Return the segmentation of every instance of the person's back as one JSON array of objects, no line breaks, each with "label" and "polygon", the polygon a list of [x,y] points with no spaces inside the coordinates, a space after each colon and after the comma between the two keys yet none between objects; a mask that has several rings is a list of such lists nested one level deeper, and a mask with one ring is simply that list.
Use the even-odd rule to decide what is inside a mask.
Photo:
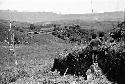
[{"label": "person's back", "polygon": [[102,44],[101,40],[100,39],[95,36],[97,35],[93,35],[92,38],[92,40],[90,42],[90,46],[91,46],[93,50],[97,50]]},{"label": "person's back", "polygon": [[102,43],[105,43],[105,41],[104,37],[105,33],[104,32],[100,32],[99,34],[99,38]]},{"label": "person's back", "polygon": [[99,38],[97,38],[96,34],[93,34],[92,37],[92,39],[89,44],[92,48],[92,55],[93,63],[96,63],[97,61],[97,57],[99,53],[98,50],[99,52],[100,47],[102,44]]}]

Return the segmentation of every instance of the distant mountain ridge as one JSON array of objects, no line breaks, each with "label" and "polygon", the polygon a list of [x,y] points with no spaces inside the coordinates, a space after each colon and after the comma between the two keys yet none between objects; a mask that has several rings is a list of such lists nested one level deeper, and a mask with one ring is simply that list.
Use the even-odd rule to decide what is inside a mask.
[{"label": "distant mountain ridge", "polygon": [[103,13],[87,14],[58,14],[51,12],[21,12],[6,10],[0,10],[0,19],[10,20],[12,21],[27,22],[33,23],[38,22],[54,21],[63,20],[76,20],[91,21],[97,20],[100,21],[117,21],[115,20],[119,21],[123,20],[124,14],[124,12],[123,11],[115,12],[107,12]]}]

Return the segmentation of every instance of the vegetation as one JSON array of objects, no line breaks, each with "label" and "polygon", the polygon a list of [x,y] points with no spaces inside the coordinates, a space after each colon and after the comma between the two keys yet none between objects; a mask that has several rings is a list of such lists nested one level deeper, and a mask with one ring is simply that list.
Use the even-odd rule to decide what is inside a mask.
[{"label": "vegetation", "polygon": [[[15,42],[17,44],[19,41],[19,45],[14,45],[16,46],[15,47],[16,57],[14,56],[12,51],[10,51],[8,46],[3,46],[1,43],[0,48],[0,83],[5,84],[27,84],[25,83],[35,84],[39,83],[40,84],[68,84],[66,83],[75,84],[92,84],[90,83],[97,84],[112,84],[112,82],[116,82],[119,84],[124,84],[124,72],[125,59],[124,58],[125,54],[124,52],[125,48],[124,39],[124,28],[123,24],[122,26],[118,24],[114,30],[110,31],[114,33],[114,35],[118,35],[117,31],[118,31],[122,32],[119,37],[115,39],[116,36],[110,36],[116,40],[116,44],[111,46],[110,47],[110,42],[104,45],[101,51],[99,52],[98,57],[99,57],[98,61],[98,65],[94,65],[93,66],[91,57],[92,55],[91,48],[89,47],[83,48],[86,46],[85,41],[88,42],[91,38],[91,34],[94,33],[100,34],[102,37],[104,34],[105,38],[111,37],[108,35],[109,32],[93,28],[84,28],[83,26],[75,25],[53,25],[51,26],[55,28],[51,31],[53,35],[45,33],[35,34],[28,34],[28,32],[33,30],[29,28],[32,26],[28,23],[25,27],[21,25],[22,26],[14,25],[16,24],[15,22],[12,26],[13,30],[14,28]],[[1,31],[0,31],[2,42],[10,35],[5,32],[9,32],[9,25],[2,22],[1,24],[0,22],[0,27]],[[37,30],[40,31],[41,27],[37,25],[33,24],[34,28],[36,28],[32,31]],[[18,65],[15,65],[15,59],[17,59]],[[54,66],[55,60],[54,62],[55,58],[58,62]],[[63,66],[63,68],[60,68],[56,66]],[[81,44],[77,46],[77,42]],[[55,72],[52,72],[52,68],[53,70]],[[119,41],[116,39],[120,39]]]},{"label": "vegetation", "polygon": [[52,33],[54,36],[58,36],[57,37],[70,42],[75,42],[82,43],[89,42],[91,38],[91,34],[94,33],[99,33],[100,32],[100,33],[102,32],[98,30],[96,29],[83,29],[78,25],[72,25],[68,26],[60,27],[55,27]]},{"label": "vegetation", "polygon": [[1,23],[0,24],[0,41],[3,42],[4,40],[8,40],[6,41],[11,42],[10,38],[10,34],[8,26],[4,25]]}]

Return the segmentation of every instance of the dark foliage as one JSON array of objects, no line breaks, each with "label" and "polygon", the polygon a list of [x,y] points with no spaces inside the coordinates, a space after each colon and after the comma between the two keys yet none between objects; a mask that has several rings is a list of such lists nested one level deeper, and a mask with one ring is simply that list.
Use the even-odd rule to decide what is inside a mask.
[{"label": "dark foliage", "polygon": [[53,32],[52,30],[52,35],[57,36],[59,38],[64,39],[62,40],[67,40],[69,42],[82,42],[84,39],[84,41],[88,41],[91,34],[92,32],[93,34],[94,30],[84,29],[83,29],[78,25],[69,25],[71,26],[57,27],[55,25]]},{"label": "dark foliage", "polygon": [[117,30],[119,31],[111,32],[110,36],[111,34],[111,37],[115,39],[115,40],[119,42],[120,40],[123,36],[121,33],[121,31]]},{"label": "dark foliage", "polygon": [[34,30],[35,28],[34,24],[30,24],[30,30]]},{"label": "dark foliage", "polygon": [[[90,50],[92,49],[86,49],[78,52],[74,51],[73,53],[69,53],[66,57],[62,58],[58,58],[54,59],[54,64],[52,70],[53,72],[56,68],[58,72],[59,71],[60,71],[60,75],[64,75],[65,72],[68,67],[67,75],[68,74],[74,75],[74,74],[78,76],[84,76],[86,79],[86,71],[89,69],[93,62],[92,57],[92,53],[94,53]],[[106,75],[109,80],[113,82],[117,82],[119,84],[124,84],[125,82],[124,77],[125,79],[125,52],[118,52],[116,53],[115,51],[111,50],[105,48],[100,51],[98,51],[97,57],[98,57],[97,61],[99,65],[99,66],[102,70],[103,74]]]},{"label": "dark foliage", "polygon": [[117,82],[119,84],[124,84],[125,82],[124,77],[125,79],[125,73],[124,75],[125,71],[125,52],[117,52],[117,53],[114,51],[107,51],[107,54],[106,54],[103,52],[102,51],[98,57],[98,60],[99,66],[102,70],[102,71],[107,77],[110,81]]},{"label": "dark foliage", "polygon": [[119,23],[115,29],[114,28],[114,32],[113,30],[110,35],[112,35],[110,36],[116,40],[116,41],[120,41],[122,38],[125,42],[125,22],[120,22],[122,23]]},{"label": "dark foliage", "polygon": [[56,68],[58,72],[59,71],[60,71],[60,75],[64,75],[64,74],[66,70],[67,69],[68,69],[66,73],[67,74],[75,75],[78,76],[82,76],[86,77],[86,72],[90,66],[91,64],[92,66],[92,59],[90,55],[89,57],[90,53],[86,51],[85,50],[83,54],[83,52],[74,51],[73,53],[69,53],[66,57],[62,58],[58,58],[54,59],[54,64],[52,70],[53,72]]},{"label": "dark foliage", "polygon": [[105,33],[105,32],[100,31],[99,33],[98,31],[99,37],[104,37]]},{"label": "dark foliage", "polygon": [[34,32],[34,34],[40,34],[38,32]]}]

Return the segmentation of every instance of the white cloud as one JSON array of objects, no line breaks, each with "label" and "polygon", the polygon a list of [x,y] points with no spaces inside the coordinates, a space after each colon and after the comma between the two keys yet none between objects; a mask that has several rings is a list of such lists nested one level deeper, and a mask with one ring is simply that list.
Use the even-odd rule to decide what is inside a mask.
[{"label": "white cloud", "polygon": [[[66,13],[90,13],[91,11],[91,0],[0,0],[3,3],[0,5],[0,9],[4,9],[2,10],[7,9],[15,10],[24,11],[46,11]],[[111,11],[124,10],[125,6],[124,3],[125,5],[125,0],[92,0],[93,4],[93,7],[94,11],[98,12]]]}]

